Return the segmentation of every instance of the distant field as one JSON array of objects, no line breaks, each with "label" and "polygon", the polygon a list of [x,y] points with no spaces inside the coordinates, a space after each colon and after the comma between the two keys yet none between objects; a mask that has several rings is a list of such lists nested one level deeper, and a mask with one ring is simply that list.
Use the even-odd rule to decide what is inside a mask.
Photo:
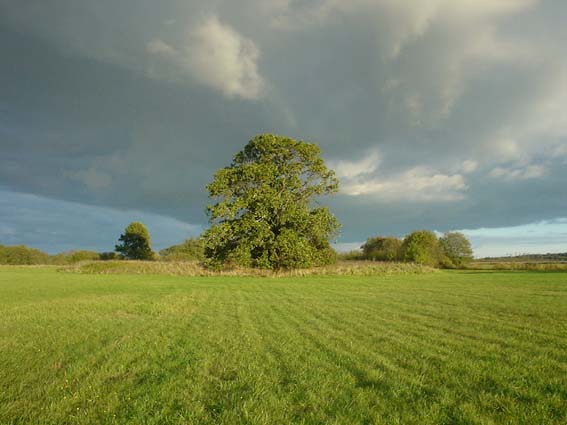
[{"label": "distant field", "polygon": [[307,277],[285,278],[201,277],[64,274],[52,268],[0,268],[0,424],[357,424],[567,424],[567,273],[451,271],[417,275]]},{"label": "distant field", "polygon": [[502,270],[531,271],[554,272],[567,272],[567,262],[534,261],[522,261],[518,260],[512,261],[506,261],[502,260],[494,261],[480,260],[482,261],[475,261],[467,265],[467,268],[471,270]]}]

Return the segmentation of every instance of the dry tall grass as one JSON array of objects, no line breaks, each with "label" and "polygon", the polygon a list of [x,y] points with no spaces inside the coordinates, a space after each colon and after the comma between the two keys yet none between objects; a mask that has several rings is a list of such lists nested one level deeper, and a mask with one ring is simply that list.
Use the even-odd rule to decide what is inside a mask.
[{"label": "dry tall grass", "polygon": [[512,261],[508,262],[500,261],[493,262],[483,261],[477,261],[468,265],[467,268],[473,270],[484,270],[515,271],[531,271],[554,272],[562,272],[567,271],[567,263],[563,262],[526,262]]},{"label": "dry tall grass", "polygon": [[70,273],[91,274],[133,274],[195,276],[247,276],[270,277],[289,277],[335,275],[347,275],[364,276],[398,274],[418,274],[435,272],[435,269],[420,265],[408,263],[348,262],[342,262],[332,265],[306,269],[274,271],[261,269],[252,269],[234,268],[217,271],[208,269],[198,262],[168,262],[146,261],[94,261],[60,267],[59,271]]}]

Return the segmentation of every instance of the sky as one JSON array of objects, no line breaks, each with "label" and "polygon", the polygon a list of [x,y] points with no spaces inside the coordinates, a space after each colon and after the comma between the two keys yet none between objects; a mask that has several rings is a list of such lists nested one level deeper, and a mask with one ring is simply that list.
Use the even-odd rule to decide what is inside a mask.
[{"label": "sky", "polygon": [[338,248],[356,247],[369,236],[380,234],[402,236],[415,229],[462,230],[471,238],[477,256],[567,251],[567,2],[559,0],[241,0],[159,0],[25,0],[0,0],[0,244],[26,244],[52,252],[74,249],[112,250],[122,229],[134,219],[146,222],[158,249],[198,234],[207,226],[205,184],[256,134],[269,132],[317,143],[341,181],[340,193],[324,201],[343,223]]}]

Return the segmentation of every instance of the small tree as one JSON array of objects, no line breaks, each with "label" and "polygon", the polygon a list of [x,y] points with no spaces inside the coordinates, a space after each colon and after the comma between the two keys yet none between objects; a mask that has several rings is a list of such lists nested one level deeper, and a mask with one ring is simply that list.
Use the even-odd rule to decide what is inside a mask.
[{"label": "small tree", "polygon": [[442,253],[437,238],[434,233],[426,230],[421,230],[419,231],[415,231],[406,236],[402,244],[401,251],[403,260],[406,261],[435,267],[439,265],[442,259]]},{"label": "small tree", "polygon": [[377,236],[369,238],[361,247],[364,257],[367,259],[378,261],[395,261],[399,259],[402,242],[397,238],[392,236],[388,237]]},{"label": "small tree", "polygon": [[135,260],[151,260],[154,258],[154,254],[151,248],[151,243],[149,231],[143,223],[139,222],[133,222],[127,226],[124,232],[118,240],[122,243],[115,246],[115,250],[124,256],[125,258]]},{"label": "small tree", "polygon": [[443,252],[451,261],[456,267],[460,267],[473,260],[473,251],[470,242],[465,235],[459,232],[447,232],[439,239],[439,243]]},{"label": "small tree", "polygon": [[207,208],[212,226],[204,233],[205,253],[211,265],[233,264],[241,266],[274,269],[307,267],[336,261],[336,255],[328,240],[336,235],[340,224],[327,208],[313,206],[313,201],[320,196],[338,191],[338,182],[333,171],[328,169],[320,155],[320,148],[314,144],[294,140],[290,138],[267,134],[257,136],[246,145],[244,149],[236,154],[231,165],[218,171],[207,188],[211,197],[218,201]]}]

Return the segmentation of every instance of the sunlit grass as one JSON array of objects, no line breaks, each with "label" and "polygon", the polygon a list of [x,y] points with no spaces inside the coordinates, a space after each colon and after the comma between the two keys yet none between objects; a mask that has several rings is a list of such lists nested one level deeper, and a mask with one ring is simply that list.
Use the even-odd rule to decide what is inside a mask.
[{"label": "sunlit grass", "polygon": [[72,264],[58,268],[60,272],[87,274],[142,274],[184,276],[235,276],[258,277],[300,277],[305,276],[340,275],[371,276],[389,274],[410,274],[433,273],[436,269],[418,264],[412,263],[380,262],[368,261],[344,261],[329,265],[303,269],[281,270],[273,270],[235,267],[218,270],[207,268],[197,261],[94,261]]},{"label": "sunlit grass", "polygon": [[330,424],[563,424],[567,422],[567,274],[520,272],[447,272],[375,276],[319,276],[286,278],[202,277],[65,274],[49,268],[0,268],[0,424],[234,424],[239,423],[284,424],[291,423]]}]

